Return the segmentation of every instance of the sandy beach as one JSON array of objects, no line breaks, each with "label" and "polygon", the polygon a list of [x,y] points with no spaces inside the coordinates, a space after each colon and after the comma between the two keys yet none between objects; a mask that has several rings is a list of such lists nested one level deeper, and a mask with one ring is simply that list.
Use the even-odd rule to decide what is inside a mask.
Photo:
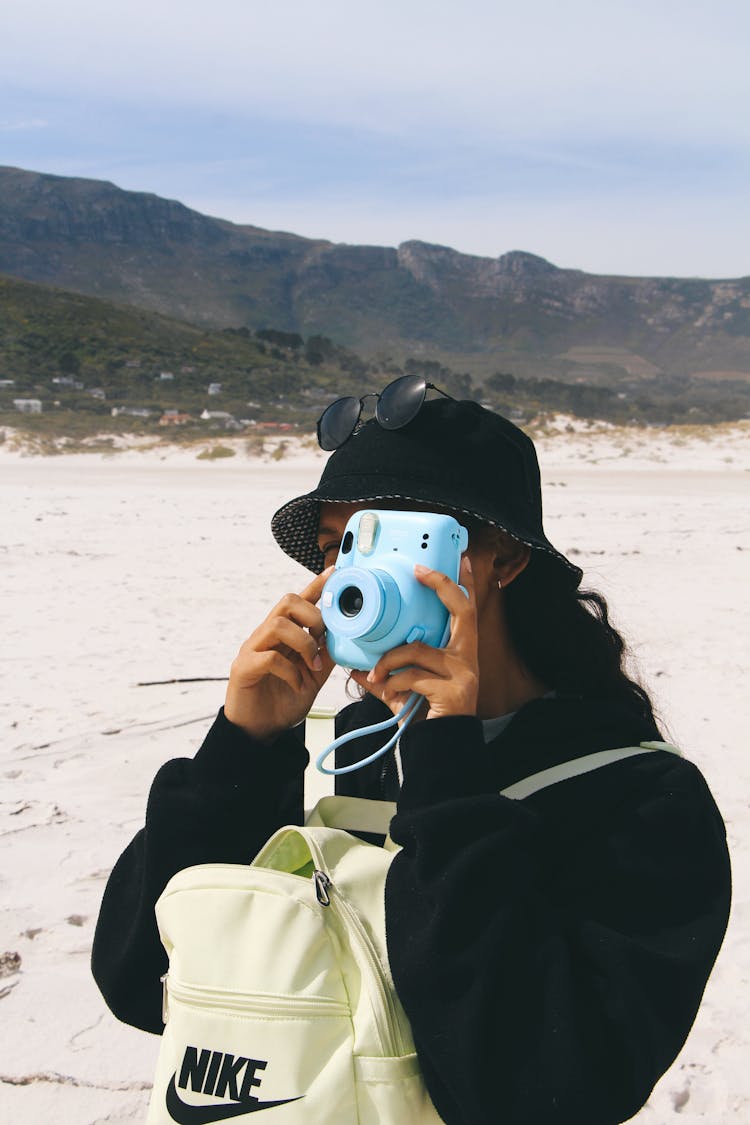
[{"label": "sandy beach", "polygon": [[[262,456],[249,456],[238,443],[234,457],[198,461],[196,448],[32,457],[5,442],[0,448],[0,562],[3,573],[0,838],[0,1015],[4,1032],[0,1079],[0,1120],[30,1125],[53,1119],[62,1125],[97,1125],[143,1121],[158,1041],[113,1020],[89,975],[89,952],[105,878],[124,846],[142,824],[148,787],[161,762],[195,752],[223,699],[222,682],[138,686],[146,682],[224,676],[241,641],[284,591],[304,586],[307,574],[278,550],[270,536],[269,518],[282,501],[313,486],[324,458],[308,446],[291,443],[277,460],[273,442]],[[750,760],[747,755],[750,543],[750,428],[746,423],[693,436],[689,431],[616,431],[560,423],[538,441],[546,492],[545,523],[550,539],[584,568],[585,581],[608,595],[613,617],[632,643],[637,668],[654,695],[666,734],[703,770],[727,822],[736,882],[732,924],[689,1042],[636,1119],[643,1125],[663,1125],[678,1115],[681,1122],[737,1123],[750,1120],[749,1035],[746,1016],[750,950]],[[337,705],[343,698],[342,676],[335,677],[320,701]],[[308,784],[309,802],[326,787],[315,775]]]}]

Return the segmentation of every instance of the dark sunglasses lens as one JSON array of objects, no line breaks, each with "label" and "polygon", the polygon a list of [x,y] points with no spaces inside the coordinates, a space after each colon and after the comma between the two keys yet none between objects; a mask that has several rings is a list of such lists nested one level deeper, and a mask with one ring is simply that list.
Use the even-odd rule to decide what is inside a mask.
[{"label": "dark sunglasses lens", "polygon": [[380,395],[376,409],[376,417],[379,424],[386,429],[397,429],[407,424],[417,415],[425,399],[427,384],[423,377],[414,375],[401,377],[389,384]]},{"label": "dark sunglasses lens", "polygon": [[324,411],[317,423],[318,443],[323,450],[330,451],[337,449],[351,436],[357,423],[361,409],[360,399],[352,397],[345,397],[335,401]]}]

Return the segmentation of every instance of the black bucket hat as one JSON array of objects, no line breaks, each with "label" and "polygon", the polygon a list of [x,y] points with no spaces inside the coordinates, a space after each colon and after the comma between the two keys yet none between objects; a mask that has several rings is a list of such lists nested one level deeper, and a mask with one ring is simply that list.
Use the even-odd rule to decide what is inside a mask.
[{"label": "black bucket hat", "polygon": [[385,430],[374,418],[363,425],[329,457],[317,488],[284,504],[272,517],[272,532],[282,551],[316,574],[323,570],[324,560],[317,543],[320,502],[370,502],[399,500],[437,506],[497,527],[563,566],[576,586],[581,582],[582,571],[551,545],[543,530],[540,472],[534,444],[526,434],[507,419],[472,401],[440,399],[426,402],[412,421],[398,430]]}]

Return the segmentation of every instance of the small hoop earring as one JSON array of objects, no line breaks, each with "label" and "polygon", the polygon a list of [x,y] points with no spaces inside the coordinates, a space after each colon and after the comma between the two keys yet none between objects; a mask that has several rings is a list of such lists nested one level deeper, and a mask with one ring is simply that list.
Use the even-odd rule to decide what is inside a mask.
[{"label": "small hoop earring", "polygon": [[498,588],[502,590],[503,589],[503,585],[501,581],[499,580],[498,579],[497,584]]}]

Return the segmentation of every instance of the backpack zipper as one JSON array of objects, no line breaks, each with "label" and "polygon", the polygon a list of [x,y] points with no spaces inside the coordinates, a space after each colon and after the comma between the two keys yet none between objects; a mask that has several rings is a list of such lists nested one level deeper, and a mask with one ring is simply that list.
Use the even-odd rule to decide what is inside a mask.
[{"label": "backpack zipper", "polygon": [[355,956],[368,983],[375,1016],[376,1026],[384,1057],[401,1057],[412,1049],[405,1044],[400,1018],[380,958],[372,940],[357,913],[339,893],[327,873],[317,868],[312,875],[317,901],[324,907],[332,906],[342,919],[345,927],[354,939]]},{"label": "backpack zipper", "polygon": [[323,1018],[349,1016],[349,1007],[347,1003],[326,997],[255,993],[239,993],[232,990],[218,989],[176,981],[167,973],[160,978],[163,986],[163,998],[162,1017],[166,1025],[169,1013],[169,998],[197,1007],[212,1008],[246,1014],[257,1014],[263,1016],[286,1015]]}]

